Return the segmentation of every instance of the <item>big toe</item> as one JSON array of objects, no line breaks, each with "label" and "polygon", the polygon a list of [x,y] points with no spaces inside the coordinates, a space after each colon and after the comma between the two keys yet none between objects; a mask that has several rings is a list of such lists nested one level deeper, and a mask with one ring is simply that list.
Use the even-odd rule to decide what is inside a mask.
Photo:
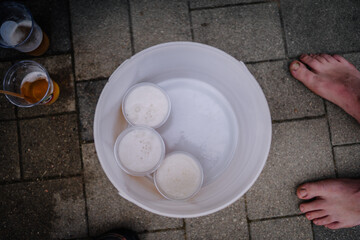
[{"label": "big toe", "polygon": [[290,72],[294,78],[295,78],[305,84],[308,88],[313,89],[315,84],[315,76],[316,74],[308,69],[307,68],[304,64],[299,61],[293,61],[290,65]]},{"label": "big toe", "polygon": [[326,184],[322,181],[318,181],[320,182],[315,182],[307,183],[300,185],[297,189],[297,196],[301,199],[311,199],[315,197],[323,196],[327,195]]}]

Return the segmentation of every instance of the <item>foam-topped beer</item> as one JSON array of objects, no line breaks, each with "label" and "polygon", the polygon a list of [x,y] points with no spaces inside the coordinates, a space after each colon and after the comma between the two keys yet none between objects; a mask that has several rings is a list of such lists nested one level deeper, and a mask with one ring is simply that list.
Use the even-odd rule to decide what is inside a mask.
[{"label": "foam-topped beer", "polygon": [[170,113],[171,106],[169,97],[165,91],[155,84],[149,83],[141,83],[135,85],[128,90],[124,97],[122,107],[124,115],[127,121],[132,125],[141,125],[148,126],[153,128],[157,128],[161,126],[167,119]]},{"label": "foam-topped beer", "polygon": [[119,165],[123,170],[129,174],[136,176],[143,176],[151,173],[155,171],[162,161],[164,157],[165,151],[165,146],[163,141],[160,135],[156,131],[151,128],[142,126],[138,126],[136,127],[132,127],[125,130],[118,137],[114,147],[114,151],[116,159]]},{"label": "foam-topped beer", "polygon": [[203,173],[202,168],[199,162],[191,155],[185,152],[173,152],[166,157],[161,165],[158,169],[155,174],[155,184],[160,193],[164,196],[169,199],[176,200],[185,200],[190,198],[194,196],[200,189],[202,185],[203,181]]}]

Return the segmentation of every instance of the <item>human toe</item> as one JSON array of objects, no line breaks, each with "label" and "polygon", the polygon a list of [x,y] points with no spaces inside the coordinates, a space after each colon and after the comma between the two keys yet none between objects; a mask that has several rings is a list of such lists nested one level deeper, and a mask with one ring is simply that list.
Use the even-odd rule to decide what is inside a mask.
[{"label": "human toe", "polygon": [[308,69],[307,69],[305,65],[299,61],[293,61],[290,65],[290,71],[293,77],[300,81],[304,83],[307,87],[312,88],[312,87],[314,83],[314,79],[315,73],[314,73]]},{"label": "human toe", "polygon": [[339,55],[335,54],[336,55],[331,56],[339,62],[345,63],[346,62],[347,64],[348,61],[343,57]]},{"label": "human toe", "polygon": [[315,197],[327,195],[328,190],[326,187],[327,183],[325,179],[324,181],[312,182],[307,183],[300,185],[297,189],[297,196],[301,199],[311,199]]},{"label": "human toe", "polygon": [[344,226],[340,223],[338,222],[334,222],[329,224],[324,225],[324,227],[328,228],[333,230],[342,228]]},{"label": "human toe", "polygon": [[316,59],[317,55],[313,54],[310,55],[304,54],[300,56],[300,60],[304,63],[306,64],[311,68],[315,70],[319,69],[320,68],[321,68],[322,63],[318,60]]},{"label": "human toe", "polygon": [[301,212],[306,213],[310,212],[315,211],[323,210],[324,206],[324,200],[319,199],[309,202],[300,204],[300,208],[299,206]]},{"label": "human toe", "polygon": [[323,64],[327,64],[328,63],[327,59],[320,54],[321,55],[315,55],[314,58],[319,61],[319,62]]},{"label": "human toe", "polygon": [[315,225],[327,225],[332,223],[335,222],[331,216],[325,216],[325,217],[314,219],[313,222]]},{"label": "human toe", "polygon": [[333,56],[326,54],[320,54],[321,57],[325,59],[326,59],[327,62],[332,63],[338,62]]},{"label": "human toe", "polygon": [[305,216],[308,220],[311,220],[324,217],[328,215],[326,211],[322,210],[316,210],[318,211],[314,211],[308,212],[306,213]]}]

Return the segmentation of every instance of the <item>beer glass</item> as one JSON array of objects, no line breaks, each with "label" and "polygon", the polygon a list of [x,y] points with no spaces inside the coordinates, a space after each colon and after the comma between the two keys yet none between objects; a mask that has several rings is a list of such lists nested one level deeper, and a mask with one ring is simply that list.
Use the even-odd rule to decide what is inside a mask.
[{"label": "beer glass", "polygon": [[48,37],[41,29],[34,20],[31,13],[24,5],[14,2],[0,2],[0,46],[4,48],[12,48],[17,50],[28,54],[34,56],[39,56],[45,53],[49,47],[49,41]]},{"label": "beer glass", "polygon": [[57,82],[52,81],[48,73],[44,67],[37,62],[28,60],[24,60],[17,63],[10,68],[5,75],[3,83],[3,89],[7,91],[20,94],[22,98],[9,95],[6,95],[7,99],[13,104],[19,107],[30,107],[38,105],[48,105],[53,103],[57,100],[60,91]]}]

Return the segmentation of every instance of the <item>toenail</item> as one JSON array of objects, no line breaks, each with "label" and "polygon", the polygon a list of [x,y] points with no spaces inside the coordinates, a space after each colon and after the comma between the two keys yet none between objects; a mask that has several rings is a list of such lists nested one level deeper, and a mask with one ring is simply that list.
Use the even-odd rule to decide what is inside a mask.
[{"label": "toenail", "polygon": [[296,71],[300,66],[301,65],[297,62],[296,62],[292,64],[291,69],[291,70]]},{"label": "toenail", "polygon": [[303,212],[304,212],[304,206],[302,205],[300,205],[300,211]]},{"label": "toenail", "polygon": [[307,196],[307,192],[306,189],[302,188],[301,188],[299,192],[300,197],[305,198]]}]

